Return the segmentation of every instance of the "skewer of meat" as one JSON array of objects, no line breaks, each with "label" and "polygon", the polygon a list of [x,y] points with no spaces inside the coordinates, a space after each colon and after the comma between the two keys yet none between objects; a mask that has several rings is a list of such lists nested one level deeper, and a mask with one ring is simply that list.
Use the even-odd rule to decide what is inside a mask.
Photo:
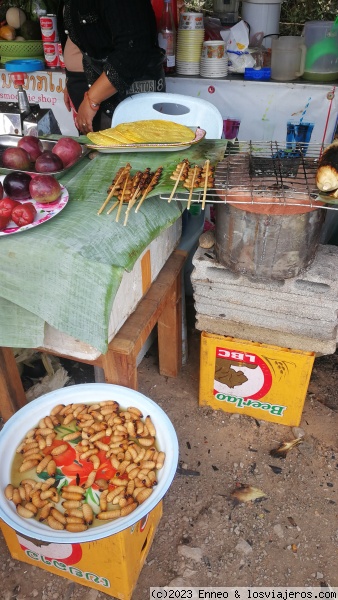
[{"label": "skewer of meat", "polygon": [[[186,172],[187,168],[187,161],[188,160],[184,159],[181,164],[181,166],[177,174],[177,176],[175,176],[176,180],[175,184],[171,193],[168,199],[168,203],[170,203],[175,193],[180,182],[184,172]],[[176,169],[172,177],[171,175],[172,179],[175,173],[176,175]],[[188,171],[189,169],[189,162],[188,164]]]},{"label": "skewer of meat", "polygon": [[162,167],[159,167],[152,176],[150,182],[147,187],[143,193],[141,198],[135,210],[135,213],[137,213],[142,204],[149,193],[157,184],[161,176],[163,169]]},{"label": "skewer of meat", "polygon": [[130,198],[138,184],[139,180],[142,175],[142,171],[138,171],[132,178],[129,178],[125,188],[125,179],[122,179],[120,183],[116,186],[116,194],[115,194],[118,199],[114,204],[107,212],[109,215],[120,203],[122,193],[123,195],[123,201],[128,202]]},{"label": "skewer of meat", "polygon": [[[195,181],[196,181],[198,177],[200,172],[199,169],[200,169],[196,164],[193,170],[191,181],[189,182],[190,184],[189,189],[190,189],[187,207],[188,211],[190,207],[191,206],[192,196],[195,186],[196,188]],[[185,183],[185,187],[187,187]]]},{"label": "skewer of meat", "polygon": [[127,210],[125,215],[124,226],[126,225],[128,220],[129,214],[131,209],[142,192],[149,182],[151,177],[151,175],[150,168],[146,168],[144,172],[142,173],[137,186],[134,192],[129,201]]},{"label": "skewer of meat", "polygon": [[99,210],[97,214],[99,215],[101,214],[108,203],[113,196],[115,191],[116,191],[117,187],[127,173],[129,173],[131,166],[128,162],[125,166],[126,167],[121,167],[118,171],[114,179],[113,180],[109,193],[106,199]]},{"label": "skewer of meat", "polygon": [[[175,170],[169,178],[175,180],[179,179],[181,181],[185,181],[187,177],[189,172],[190,164],[188,159],[184,159],[182,162],[178,163]],[[183,167],[183,172],[182,169],[182,165]]]}]

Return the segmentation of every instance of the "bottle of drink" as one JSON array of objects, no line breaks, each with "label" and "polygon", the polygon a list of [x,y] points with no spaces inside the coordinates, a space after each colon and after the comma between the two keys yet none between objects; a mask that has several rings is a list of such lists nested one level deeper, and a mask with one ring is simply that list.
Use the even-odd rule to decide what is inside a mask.
[{"label": "bottle of drink", "polygon": [[173,17],[171,5],[171,0],[164,0],[164,5],[160,23],[160,28],[158,36],[159,46],[165,50],[166,54],[164,65],[164,70],[167,74],[175,72],[176,43],[176,29]]}]

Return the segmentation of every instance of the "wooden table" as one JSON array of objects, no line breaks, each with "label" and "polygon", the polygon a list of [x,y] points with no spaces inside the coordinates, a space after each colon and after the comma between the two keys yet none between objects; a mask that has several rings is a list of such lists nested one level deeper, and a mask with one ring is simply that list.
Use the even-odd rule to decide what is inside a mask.
[{"label": "wooden table", "polygon": [[[182,337],[182,270],[188,253],[177,249],[172,254],[133,313],[127,320],[109,344],[108,353],[100,355],[95,361],[84,360],[81,362],[99,366],[103,369],[106,382],[125,386],[137,390],[138,385],[136,360],[139,352],[153,329],[157,324],[159,356],[159,370],[162,375],[173,377],[177,376],[181,367]],[[0,413],[4,421],[8,420],[15,412],[26,404],[26,398],[12,349],[1,347],[0,352]],[[38,348],[38,351],[57,354],[43,348]],[[56,354],[65,358],[72,359],[70,355],[64,355]]]}]

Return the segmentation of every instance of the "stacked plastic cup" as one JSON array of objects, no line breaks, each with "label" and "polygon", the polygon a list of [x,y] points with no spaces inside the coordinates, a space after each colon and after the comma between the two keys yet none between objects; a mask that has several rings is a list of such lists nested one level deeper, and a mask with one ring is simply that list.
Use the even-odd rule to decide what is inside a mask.
[{"label": "stacked plastic cup", "polygon": [[203,42],[200,64],[200,75],[203,77],[208,77],[212,78],[223,77],[228,74],[228,58],[225,46],[225,42],[221,40],[211,40]]},{"label": "stacked plastic cup", "polygon": [[203,13],[194,13],[186,12],[180,14],[179,24],[177,34],[176,67],[177,74],[199,75],[201,54],[204,37],[204,26]]}]

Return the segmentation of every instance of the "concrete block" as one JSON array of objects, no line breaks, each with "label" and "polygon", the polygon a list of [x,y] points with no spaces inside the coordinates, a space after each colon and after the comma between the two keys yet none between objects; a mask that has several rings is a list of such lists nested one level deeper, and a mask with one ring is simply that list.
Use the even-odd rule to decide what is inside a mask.
[{"label": "concrete block", "polygon": [[321,245],[311,266],[298,277],[281,281],[271,280],[256,280],[233,272],[217,261],[213,252],[198,248],[193,258],[194,269],[191,278],[194,291],[194,298],[197,315],[197,329],[233,336],[256,341],[325,354],[335,352],[337,340],[338,318],[338,250],[337,246]]},{"label": "concrete block", "polygon": [[240,323],[221,318],[215,318],[208,315],[197,313],[195,326],[197,330],[251,341],[261,343],[310,352],[314,352],[318,355],[324,355],[333,354],[336,350],[336,338],[325,340],[299,335],[258,326]]}]

